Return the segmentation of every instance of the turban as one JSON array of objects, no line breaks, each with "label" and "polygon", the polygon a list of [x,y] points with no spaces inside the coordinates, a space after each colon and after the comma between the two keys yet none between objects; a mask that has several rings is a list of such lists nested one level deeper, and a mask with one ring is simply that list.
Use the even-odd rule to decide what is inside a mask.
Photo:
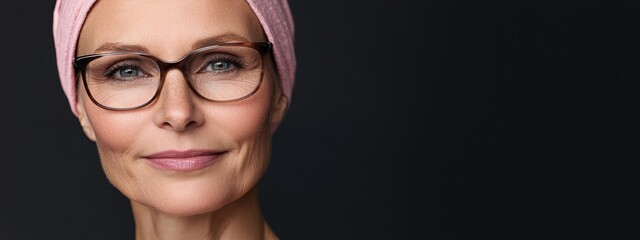
[{"label": "turban", "polygon": [[[246,0],[257,16],[268,39],[273,45],[273,55],[280,81],[280,86],[285,96],[290,100],[294,83],[296,63],[294,47],[294,24],[287,0]],[[68,99],[72,112],[77,116],[75,84],[76,76],[73,64],[78,38],[83,24],[91,8],[96,0],[57,0],[53,15],[53,34],[56,52],[58,72],[62,87]]]}]

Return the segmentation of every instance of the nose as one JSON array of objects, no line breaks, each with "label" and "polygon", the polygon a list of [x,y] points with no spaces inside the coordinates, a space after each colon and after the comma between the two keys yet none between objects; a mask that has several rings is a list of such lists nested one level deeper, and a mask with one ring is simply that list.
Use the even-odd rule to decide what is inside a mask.
[{"label": "nose", "polygon": [[164,129],[181,132],[201,126],[204,122],[204,116],[198,105],[199,98],[192,92],[181,72],[177,68],[167,72],[164,83],[156,104],[158,109],[156,115],[155,121],[157,126]]}]

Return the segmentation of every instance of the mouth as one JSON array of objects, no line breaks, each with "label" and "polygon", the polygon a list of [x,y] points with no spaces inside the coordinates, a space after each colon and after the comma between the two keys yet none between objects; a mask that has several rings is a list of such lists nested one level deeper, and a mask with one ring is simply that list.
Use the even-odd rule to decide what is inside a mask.
[{"label": "mouth", "polygon": [[202,169],[213,164],[218,160],[220,156],[227,152],[223,151],[199,150],[178,151],[171,150],[156,153],[142,157],[144,159],[154,167],[160,169],[178,171],[193,171]]}]

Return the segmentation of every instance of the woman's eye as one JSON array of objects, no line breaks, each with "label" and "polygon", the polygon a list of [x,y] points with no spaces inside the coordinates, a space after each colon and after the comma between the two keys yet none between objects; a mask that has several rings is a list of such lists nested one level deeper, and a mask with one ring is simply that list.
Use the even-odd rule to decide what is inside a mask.
[{"label": "woman's eye", "polygon": [[234,67],[233,63],[232,63],[228,61],[211,61],[206,67],[205,71],[222,72],[232,70]]},{"label": "woman's eye", "polygon": [[145,72],[137,66],[116,66],[112,68],[110,69],[112,70],[107,71],[106,76],[109,78],[119,80],[133,80],[133,79],[146,76]]},{"label": "woman's eye", "polygon": [[141,75],[141,71],[139,69],[131,67],[122,67],[124,68],[120,68],[113,72],[114,77],[121,78],[132,78],[137,77]]}]

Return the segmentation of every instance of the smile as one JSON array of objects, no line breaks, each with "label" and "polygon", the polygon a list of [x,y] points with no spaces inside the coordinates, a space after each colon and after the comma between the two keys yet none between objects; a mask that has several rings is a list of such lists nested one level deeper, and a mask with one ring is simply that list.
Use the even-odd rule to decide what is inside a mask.
[{"label": "smile", "polygon": [[192,171],[202,169],[215,163],[220,156],[227,152],[221,151],[198,150],[178,151],[170,150],[172,151],[165,151],[142,157],[146,160],[154,167],[165,170],[184,171]]}]

